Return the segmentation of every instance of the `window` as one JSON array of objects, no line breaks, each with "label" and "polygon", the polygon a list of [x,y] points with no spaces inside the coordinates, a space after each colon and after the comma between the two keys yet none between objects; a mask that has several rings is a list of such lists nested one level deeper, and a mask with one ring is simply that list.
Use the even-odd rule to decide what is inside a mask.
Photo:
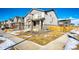
[{"label": "window", "polygon": [[34,14],[33,19],[33,20],[38,19],[38,14]]},{"label": "window", "polygon": [[41,17],[44,17],[45,15],[43,11],[41,14]]}]

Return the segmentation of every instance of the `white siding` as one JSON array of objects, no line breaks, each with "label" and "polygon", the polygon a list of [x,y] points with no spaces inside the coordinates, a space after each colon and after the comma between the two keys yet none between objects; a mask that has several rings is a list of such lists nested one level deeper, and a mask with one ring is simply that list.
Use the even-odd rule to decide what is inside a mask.
[{"label": "white siding", "polygon": [[28,21],[30,18],[30,14],[28,14],[24,19],[24,29],[27,29]]},{"label": "white siding", "polygon": [[14,20],[15,24],[16,23],[18,19],[15,17]]},{"label": "white siding", "polygon": [[53,22],[53,25],[58,25],[58,20],[56,15],[53,11],[48,13],[52,16],[53,20],[52,18]]},{"label": "white siding", "polygon": [[45,14],[45,19],[44,24],[53,25],[58,25],[58,21],[56,16],[54,12],[52,11],[50,12],[48,12],[46,16]]},{"label": "white siding", "polygon": [[9,19],[7,23],[10,28],[11,26],[11,21]]}]

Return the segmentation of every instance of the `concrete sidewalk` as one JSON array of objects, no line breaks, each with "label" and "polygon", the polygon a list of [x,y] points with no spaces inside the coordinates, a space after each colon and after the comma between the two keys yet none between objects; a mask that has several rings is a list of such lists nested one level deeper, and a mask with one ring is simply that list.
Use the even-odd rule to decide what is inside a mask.
[{"label": "concrete sidewalk", "polygon": [[66,45],[67,41],[68,41],[68,37],[66,33],[65,35],[63,35],[55,40],[51,42],[44,46],[45,47],[39,48],[42,50],[63,50],[65,45]]}]

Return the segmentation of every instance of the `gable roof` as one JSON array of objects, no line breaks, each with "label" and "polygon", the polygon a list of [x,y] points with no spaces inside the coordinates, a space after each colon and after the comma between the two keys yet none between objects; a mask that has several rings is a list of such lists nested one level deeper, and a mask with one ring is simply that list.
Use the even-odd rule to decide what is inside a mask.
[{"label": "gable roof", "polygon": [[28,13],[23,17],[25,17],[29,14],[34,10],[40,11],[43,12],[47,12],[54,11],[54,12],[56,15],[57,16],[56,12],[55,12],[54,8],[33,8],[31,9],[30,9]]},{"label": "gable roof", "polygon": [[72,20],[59,20],[59,22],[71,21]]},{"label": "gable roof", "polygon": [[54,11],[54,9],[52,8],[33,8],[33,10],[39,10],[37,11],[47,12]]}]

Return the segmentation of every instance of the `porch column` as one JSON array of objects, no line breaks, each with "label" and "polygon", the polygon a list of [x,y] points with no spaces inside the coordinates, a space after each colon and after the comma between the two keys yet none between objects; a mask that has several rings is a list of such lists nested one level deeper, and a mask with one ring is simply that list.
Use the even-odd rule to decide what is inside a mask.
[{"label": "porch column", "polygon": [[31,21],[31,32],[33,32],[33,21]]},{"label": "porch column", "polygon": [[41,31],[43,28],[43,20],[41,20]]}]

